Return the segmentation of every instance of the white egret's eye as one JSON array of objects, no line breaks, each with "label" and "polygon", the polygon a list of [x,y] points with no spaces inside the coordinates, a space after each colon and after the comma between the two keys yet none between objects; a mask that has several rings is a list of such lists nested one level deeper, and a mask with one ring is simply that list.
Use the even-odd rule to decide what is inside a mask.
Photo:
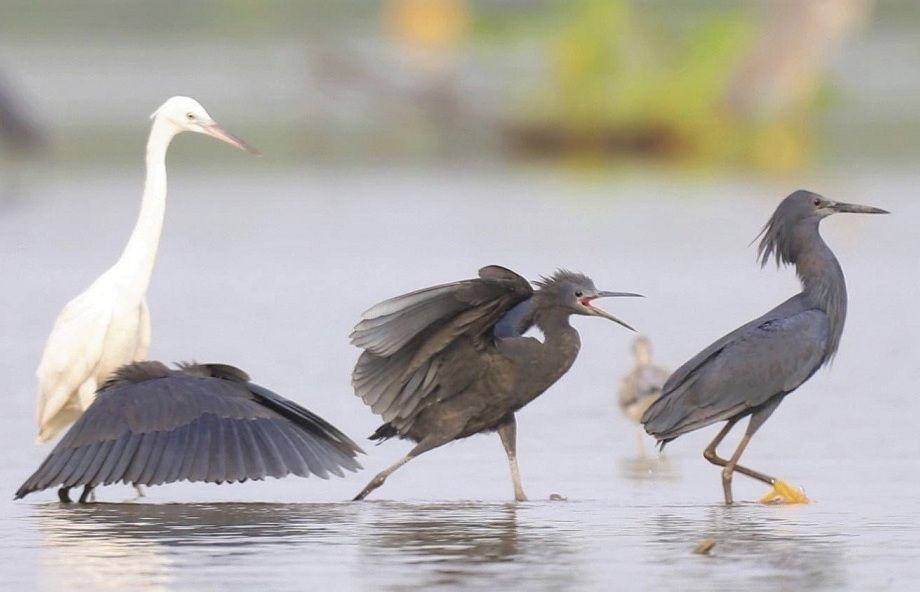
[{"label": "white egret's eye", "polygon": [[196,117],[194,113],[189,112],[189,113],[186,114],[187,119],[191,121],[196,119]]},{"label": "white egret's eye", "polygon": [[583,296],[583,292],[580,290],[579,290],[575,292],[575,294],[576,298],[580,298]]}]

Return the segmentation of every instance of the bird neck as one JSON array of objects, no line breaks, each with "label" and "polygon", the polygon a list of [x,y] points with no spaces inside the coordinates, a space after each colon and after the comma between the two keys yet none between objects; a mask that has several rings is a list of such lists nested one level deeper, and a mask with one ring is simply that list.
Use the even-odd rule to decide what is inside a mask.
[{"label": "bird neck", "polygon": [[521,407],[538,396],[563,376],[572,366],[580,349],[580,338],[578,333],[569,323],[570,314],[565,308],[552,306],[547,308],[538,307],[535,313],[534,322],[543,334],[544,338],[542,346],[532,353],[532,358],[528,360],[527,369],[528,383],[532,388],[527,389],[520,403]]},{"label": "bird neck", "polygon": [[569,321],[571,313],[566,308],[557,306],[538,307],[534,314],[534,323],[544,335],[544,344],[556,353],[565,355],[573,360],[580,349],[580,337],[576,329],[571,326]]},{"label": "bird neck", "polygon": [[648,346],[640,343],[636,345],[634,350],[636,366],[648,366],[651,362],[651,352]]},{"label": "bird neck", "polygon": [[824,311],[828,315],[830,328],[830,337],[828,349],[828,360],[836,352],[843,329],[847,307],[847,296],[845,279],[841,266],[831,250],[824,241],[819,232],[819,220],[812,220],[796,229],[793,239],[798,242],[796,251],[797,255],[794,261],[797,274],[803,284],[803,295],[809,304]]},{"label": "bird neck", "polygon": [[148,287],[155,261],[164,218],[167,187],[167,178],[165,166],[166,153],[176,130],[166,122],[155,117],[146,147],[146,176],[140,210],[135,226],[124,250],[115,267],[127,287],[137,292],[138,297],[142,298]]}]

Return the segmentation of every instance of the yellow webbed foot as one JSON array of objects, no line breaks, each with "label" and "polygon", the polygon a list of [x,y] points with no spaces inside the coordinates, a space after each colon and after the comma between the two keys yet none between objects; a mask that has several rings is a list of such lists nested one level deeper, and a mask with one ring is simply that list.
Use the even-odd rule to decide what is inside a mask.
[{"label": "yellow webbed foot", "polygon": [[766,504],[802,504],[811,503],[805,494],[804,490],[784,481],[780,479],[776,479],[773,484],[773,488],[770,491],[760,498],[759,502]]}]

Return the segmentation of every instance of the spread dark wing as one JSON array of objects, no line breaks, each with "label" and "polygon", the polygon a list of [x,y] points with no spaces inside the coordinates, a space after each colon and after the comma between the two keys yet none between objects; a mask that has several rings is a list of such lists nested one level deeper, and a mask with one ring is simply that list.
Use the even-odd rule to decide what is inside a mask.
[{"label": "spread dark wing", "polygon": [[158,362],[143,362],[124,367],[100,391],[92,405],[71,428],[37,470],[16,493],[16,498],[53,486],[105,485],[119,481],[140,485],[155,485],[177,481],[233,482],[294,475],[327,478],[330,472],[342,477],[342,469],[355,470],[361,467],[354,458],[360,450],[350,439],[322,419],[297,404],[248,381],[246,374],[228,365],[195,365],[172,371]]},{"label": "spread dark wing", "polygon": [[670,378],[661,397],[649,407],[642,419],[647,432],[662,440],[670,440],[682,434],[743,413],[765,403],[776,395],[791,392],[811,376],[824,361],[829,333],[827,314],[818,310],[805,310],[787,317],[748,324],[717,342],[718,348],[710,347],[692,360],[693,367],[687,370],[683,367]]},{"label": "spread dark wing", "polygon": [[448,388],[448,384],[456,384],[456,377],[448,378],[442,365],[444,352],[460,339],[467,339],[475,350],[482,350],[493,343],[493,327],[510,310],[533,295],[533,290],[527,280],[510,270],[497,266],[488,266],[479,270],[479,278],[446,284],[417,291],[382,302],[365,312],[351,336],[352,343],[365,350],[360,357],[353,373],[353,385],[358,396],[401,433],[405,433],[424,402],[449,397],[456,388]]}]

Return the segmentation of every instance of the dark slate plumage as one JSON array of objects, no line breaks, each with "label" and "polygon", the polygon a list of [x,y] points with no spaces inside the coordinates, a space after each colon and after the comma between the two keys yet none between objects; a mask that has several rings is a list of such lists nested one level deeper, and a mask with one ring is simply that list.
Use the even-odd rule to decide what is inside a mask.
[{"label": "dark slate plumage", "polygon": [[141,485],[156,485],[184,480],[220,483],[262,479],[268,476],[279,478],[289,475],[328,477],[330,473],[342,477],[342,469],[353,471],[361,467],[355,459],[360,449],[352,440],[314,413],[252,382],[243,371],[224,364],[186,364],[173,371],[160,362],[140,362],[123,366],[100,389],[95,401],[69,430],[37,470],[16,492],[16,498],[51,487],[99,486],[119,482]]},{"label": "dark slate plumage", "polygon": [[365,312],[351,336],[352,343],[364,349],[353,372],[353,384],[356,394],[401,435],[408,435],[413,424],[426,405],[448,398],[466,386],[462,378],[459,382],[453,377],[449,363],[452,352],[459,349],[472,355],[485,350],[492,344],[492,328],[515,305],[532,296],[533,290],[525,279],[504,268],[491,266],[481,269],[479,279],[461,281],[417,291],[382,302]]},{"label": "dark slate plumage", "polygon": [[[797,191],[783,200],[761,232],[762,239],[758,249],[758,259],[764,266],[772,256],[778,264],[793,264],[803,285],[802,291],[759,318],[744,325],[713,343],[676,370],[665,383],[661,397],[649,407],[641,419],[647,431],[664,444],[686,433],[720,421],[733,423],[746,416],[751,415],[747,438],[766,420],[783,398],[801,385],[836,354],[846,317],[846,288],[843,272],[836,258],[820,236],[819,225],[821,219],[835,212],[886,213],[879,209],[833,202],[808,191]],[[714,447],[728,431],[723,431],[706,452],[717,465],[727,462],[715,457]],[[730,501],[730,493],[726,489],[726,501]]]},{"label": "dark slate plumage", "polygon": [[[617,320],[589,304],[594,298],[621,294],[598,292],[588,277],[563,270],[537,283],[539,290],[535,292],[523,277],[498,265],[480,269],[479,278],[450,283],[409,293],[380,303],[363,314],[351,337],[352,343],[364,349],[352,374],[355,393],[386,421],[370,438],[404,437],[419,443],[404,460],[380,475],[357,498],[363,498],[401,464],[419,454],[454,440],[485,431],[498,430],[512,459],[513,447],[514,412],[541,394],[568,370],[581,347],[577,332],[567,322],[571,314],[595,315]],[[533,325],[539,326],[545,337],[544,341],[522,336]],[[516,479],[516,497],[523,497]]]}]

